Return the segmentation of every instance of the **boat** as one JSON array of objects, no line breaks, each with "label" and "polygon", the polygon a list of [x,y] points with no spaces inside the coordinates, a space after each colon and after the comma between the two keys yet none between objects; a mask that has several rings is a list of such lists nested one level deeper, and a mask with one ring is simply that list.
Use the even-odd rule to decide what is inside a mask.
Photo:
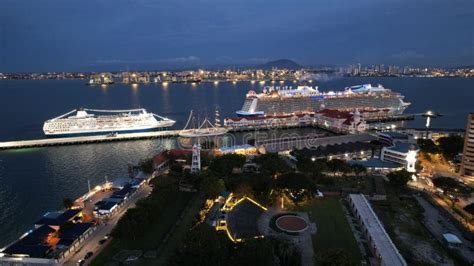
[{"label": "boat", "polygon": [[[226,134],[228,131],[227,129],[219,126],[221,122],[217,123],[217,126],[212,124],[207,117],[206,117],[202,123],[200,123],[198,127],[193,127],[196,123],[196,119],[191,109],[190,115],[184,129],[179,132],[179,137],[192,138],[218,136]],[[216,113],[216,121],[218,120],[218,113]]]},{"label": "boat", "polygon": [[44,122],[43,131],[46,136],[69,136],[92,135],[106,135],[110,137],[123,133],[128,133],[150,131],[171,127],[175,124],[174,120],[148,112],[144,109],[114,110],[104,110],[79,108],[57,117]]},{"label": "boat", "polygon": [[271,87],[264,89],[262,93],[257,93],[251,89],[247,94],[242,109],[235,113],[239,116],[252,116],[279,115],[301,113],[311,113],[326,109],[354,112],[358,110],[361,112],[382,112],[388,115],[396,115],[401,114],[411,104],[403,101],[404,97],[400,94],[385,88],[381,85],[373,86],[370,84],[364,84],[345,88],[345,90],[337,92],[332,91],[326,92],[319,92],[318,87],[306,86],[299,86],[295,89],[289,86],[281,87]]}]

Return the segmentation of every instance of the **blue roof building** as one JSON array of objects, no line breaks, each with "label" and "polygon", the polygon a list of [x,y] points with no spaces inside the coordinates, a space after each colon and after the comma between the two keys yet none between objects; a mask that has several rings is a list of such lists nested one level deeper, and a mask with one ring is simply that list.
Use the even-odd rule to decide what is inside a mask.
[{"label": "blue roof building", "polygon": [[48,236],[57,231],[47,225],[43,225],[28,233],[23,237],[6,248],[2,253],[12,256],[23,256],[39,258],[45,258],[51,251],[51,246],[47,242]]},{"label": "blue roof building", "polygon": [[43,225],[47,225],[54,228],[54,229],[59,230],[59,227],[66,223],[66,222],[70,221],[80,214],[82,210],[83,209],[69,209],[69,210],[53,212],[49,212],[44,215],[41,219],[36,222],[35,221],[35,226],[38,227]]}]

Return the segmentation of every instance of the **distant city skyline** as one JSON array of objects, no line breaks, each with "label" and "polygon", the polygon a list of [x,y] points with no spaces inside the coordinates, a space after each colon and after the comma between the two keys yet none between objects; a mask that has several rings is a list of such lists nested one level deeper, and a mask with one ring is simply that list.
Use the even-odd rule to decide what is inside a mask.
[{"label": "distant city skyline", "polygon": [[474,65],[474,2],[469,0],[449,1],[402,1],[378,2],[366,0],[350,2],[340,0],[332,1],[245,1],[225,2],[210,0],[195,2],[181,0],[171,1],[82,1],[65,3],[57,0],[31,1],[3,0],[0,12],[0,72],[83,71],[125,70],[146,69],[168,69],[231,66],[248,66],[261,64],[271,60],[287,58],[305,66],[316,66],[325,65],[340,66],[360,63],[365,65],[378,64],[421,67],[453,67]]}]

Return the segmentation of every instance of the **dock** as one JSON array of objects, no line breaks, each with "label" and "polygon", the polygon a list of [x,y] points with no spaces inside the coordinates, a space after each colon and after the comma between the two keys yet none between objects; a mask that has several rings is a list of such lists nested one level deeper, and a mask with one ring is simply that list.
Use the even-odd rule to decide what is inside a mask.
[{"label": "dock", "polygon": [[0,142],[0,150],[14,149],[29,148],[37,147],[54,146],[66,145],[83,144],[93,143],[108,142],[120,141],[135,140],[147,139],[162,138],[174,137],[178,136],[180,130],[169,130],[165,131],[144,132],[136,133],[131,133],[111,135],[80,136],[76,137],[51,138],[31,140],[22,140],[16,141]]}]

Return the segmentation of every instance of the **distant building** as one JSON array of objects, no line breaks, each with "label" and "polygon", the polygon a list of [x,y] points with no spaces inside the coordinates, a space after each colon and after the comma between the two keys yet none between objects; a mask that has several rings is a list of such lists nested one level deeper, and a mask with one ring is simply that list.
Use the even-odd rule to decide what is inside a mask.
[{"label": "distant building", "polygon": [[462,160],[460,170],[460,174],[466,176],[474,176],[474,113],[470,113],[468,116],[468,120],[466,128],[465,138],[463,152]]},{"label": "distant building", "polygon": [[396,131],[415,137],[413,138],[415,139],[427,139],[438,140],[439,138],[457,136],[464,137],[465,130],[463,129],[441,128],[403,128]]},{"label": "distant building", "polygon": [[136,72],[124,72],[121,74],[122,78],[122,82],[127,84],[128,83],[132,84],[143,83],[149,83],[150,81],[150,77],[148,73],[146,72],[142,73]]},{"label": "distant building", "polygon": [[380,174],[386,174],[393,171],[400,170],[404,168],[408,171],[413,173],[416,172],[415,166],[417,161],[417,157],[419,150],[418,146],[417,146],[413,137],[408,135],[396,132],[382,132],[377,134],[377,141],[383,146],[380,151],[380,155],[378,159],[377,156],[371,156],[368,158],[358,158],[348,157],[353,159],[348,162],[353,165],[357,164],[366,167],[368,172]]},{"label": "distant building", "polygon": [[383,161],[396,163],[405,166],[406,170],[410,172],[416,172],[415,166],[419,149],[412,137],[407,135],[395,132],[383,132],[378,135],[379,141],[383,143],[388,146],[382,148],[380,158]]},{"label": "distant building", "polygon": [[404,166],[400,164],[388,161],[382,161],[381,159],[375,158],[369,158],[371,159],[363,160],[352,160],[348,161],[349,164],[354,165],[359,165],[364,166],[367,170],[368,173],[377,174],[386,174],[390,172],[398,170],[403,170]]},{"label": "distant building", "polygon": [[297,157],[301,156],[309,158],[313,160],[326,158],[330,160],[333,159],[356,160],[360,160],[373,157],[373,151],[376,147],[369,142],[358,141],[356,142],[352,142],[337,144],[333,144],[311,148],[296,149],[290,153],[292,156]]},{"label": "distant building", "polygon": [[94,74],[90,76],[89,85],[102,85],[113,84],[114,82],[113,78],[111,73],[101,73],[99,74]]}]

